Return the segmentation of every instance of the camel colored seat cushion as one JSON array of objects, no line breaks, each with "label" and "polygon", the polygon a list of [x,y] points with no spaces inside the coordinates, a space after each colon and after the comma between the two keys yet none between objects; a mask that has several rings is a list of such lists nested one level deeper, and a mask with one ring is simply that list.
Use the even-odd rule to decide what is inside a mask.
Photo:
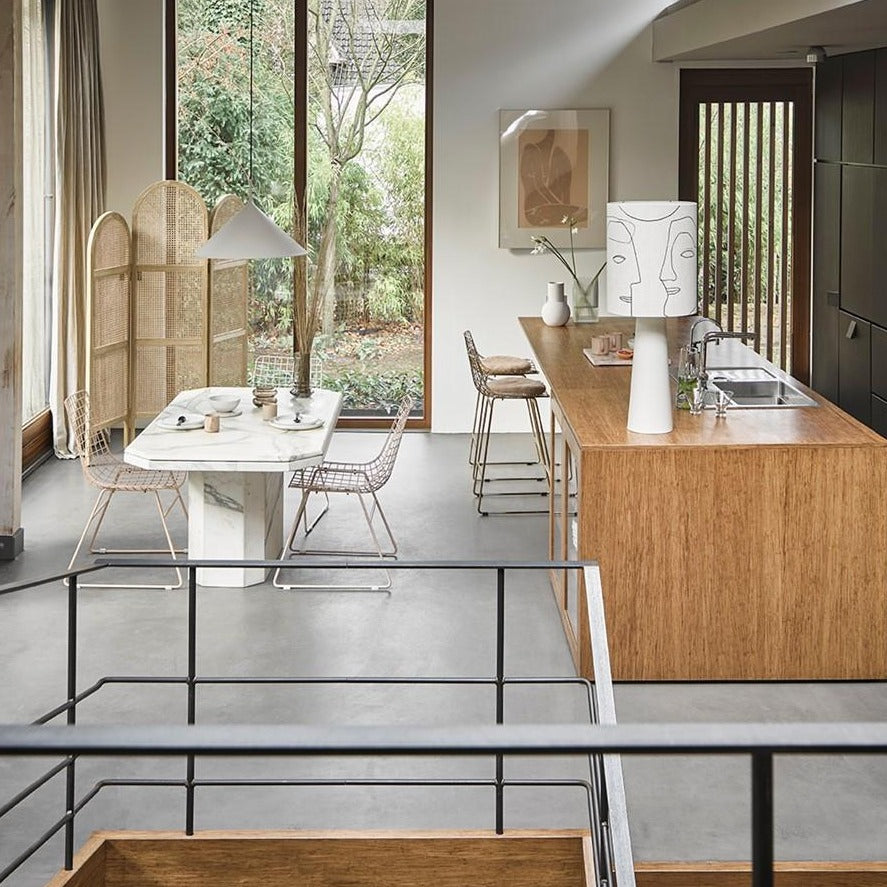
[{"label": "camel colored seat cushion", "polygon": [[493,396],[507,398],[524,398],[541,396],[545,394],[545,387],[543,383],[536,380],[526,378],[521,376],[514,377],[492,378],[487,381],[487,387]]},{"label": "camel colored seat cushion", "polygon": [[519,375],[535,372],[535,367],[529,359],[506,355],[495,355],[491,356],[480,357],[480,365],[483,372],[488,375],[497,376]]}]

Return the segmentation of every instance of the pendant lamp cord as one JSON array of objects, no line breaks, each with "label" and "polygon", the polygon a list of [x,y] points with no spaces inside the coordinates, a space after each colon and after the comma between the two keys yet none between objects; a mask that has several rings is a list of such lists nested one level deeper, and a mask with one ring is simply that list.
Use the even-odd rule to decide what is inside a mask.
[{"label": "pendant lamp cord", "polygon": [[253,107],[254,95],[254,25],[253,21],[254,17],[254,0],[249,0],[250,11],[249,20],[249,133],[249,199],[252,200],[253,194],[253,129],[254,111]]}]

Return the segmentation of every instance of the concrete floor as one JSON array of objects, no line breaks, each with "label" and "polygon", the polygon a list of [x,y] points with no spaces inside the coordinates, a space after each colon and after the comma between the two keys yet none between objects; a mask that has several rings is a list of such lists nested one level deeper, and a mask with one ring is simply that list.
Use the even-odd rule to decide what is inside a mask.
[{"label": "concrete floor", "polygon": [[[243,590],[203,589],[199,592],[198,671],[206,675],[485,675],[493,672],[495,587],[492,576],[397,572],[392,593],[280,592],[263,585]],[[532,559],[546,556],[546,517],[479,518],[469,491],[465,436],[407,434],[394,476],[381,495],[404,558]],[[749,764],[741,759],[626,759],[625,770],[635,855],[640,860],[748,858]],[[350,788],[202,789],[197,796],[197,828],[490,828],[493,810],[489,789]],[[787,859],[887,859],[887,762],[879,758],[807,758],[776,761],[777,856]],[[494,716],[490,689],[455,687],[376,687],[300,688],[262,686],[200,689],[197,715],[202,722],[413,723],[484,723]],[[617,704],[621,721],[881,720],[887,716],[887,684],[650,685],[618,686]],[[105,674],[184,674],[186,666],[183,592],[84,589],[80,617],[80,687]],[[0,598],[0,722],[26,723],[64,698],[65,593],[59,584]],[[76,463],[51,461],[24,482],[25,552],[16,562],[0,567],[0,584],[63,570],[94,498]],[[508,583],[506,668],[509,675],[570,675],[571,663],[545,575],[513,574]],[[489,759],[394,759],[248,762],[207,759],[198,765],[198,776],[492,776]],[[182,828],[184,803],[181,789],[113,788],[104,790],[78,819],[77,843],[96,828]],[[81,707],[77,719],[84,723],[184,721],[186,696],[181,688],[120,686],[106,689]],[[584,827],[583,799],[573,789],[510,789],[506,794],[506,827]],[[63,781],[58,779],[0,824],[0,870],[62,812]],[[508,722],[580,721],[583,711],[581,695],[571,688],[511,688],[505,701]],[[149,504],[130,495],[109,512],[107,543],[154,544],[156,518]],[[183,777],[184,765],[176,760],[81,761],[77,780],[81,790],[108,776]],[[55,839],[7,883],[20,887],[43,885],[60,865],[61,844]],[[0,759],[0,803],[46,768],[46,761]],[[506,776],[581,776],[581,761],[508,760]],[[321,526],[334,539],[361,536],[356,506],[340,496]],[[382,444],[379,435],[344,433],[335,437],[331,458],[364,459]],[[526,441],[510,435],[500,446],[527,446]],[[172,529],[183,539],[184,521],[175,516]],[[295,510],[295,498],[287,497],[287,519]]]}]

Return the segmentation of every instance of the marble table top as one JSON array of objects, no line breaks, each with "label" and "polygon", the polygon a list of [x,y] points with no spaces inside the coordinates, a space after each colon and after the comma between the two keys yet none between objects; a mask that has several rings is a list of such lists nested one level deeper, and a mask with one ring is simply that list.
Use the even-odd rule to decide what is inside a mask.
[{"label": "marble table top", "polygon": [[[287,389],[279,388],[277,394],[279,415],[291,414],[296,411],[323,418],[324,426],[311,430],[283,430],[261,419],[261,409],[253,406],[251,388],[216,387],[183,391],[126,447],[123,458],[126,462],[142,468],[168,470],[252,472],[283,472],[320,464],[330,442],[341,407],[342,397],[339,392],[316,389],[309,400],[300,399],[294,409],[294,400]],[[160,423],[182,414],[190,416],[211,412],[208,396],[222,393],[239,394],[241,415],[231,417],[221,416],[219,433],[209,433],[200,428],[189,430],[164,428]]]}]

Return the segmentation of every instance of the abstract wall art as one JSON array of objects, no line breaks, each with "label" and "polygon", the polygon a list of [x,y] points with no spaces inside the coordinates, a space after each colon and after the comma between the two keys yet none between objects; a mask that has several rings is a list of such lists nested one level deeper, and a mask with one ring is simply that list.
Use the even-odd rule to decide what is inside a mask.
[{"label": "abstract wall art", "polygon": [[533,246],[532,235],[545,235],[558,247],[570,246],[570,228],[574,228],[573,243],[578,248],[602,248],[605,244],[605,225],[608,190],[609,111],[605,109],[589,110],[500,110],[500,192],[499,247],[530,250]]}]

